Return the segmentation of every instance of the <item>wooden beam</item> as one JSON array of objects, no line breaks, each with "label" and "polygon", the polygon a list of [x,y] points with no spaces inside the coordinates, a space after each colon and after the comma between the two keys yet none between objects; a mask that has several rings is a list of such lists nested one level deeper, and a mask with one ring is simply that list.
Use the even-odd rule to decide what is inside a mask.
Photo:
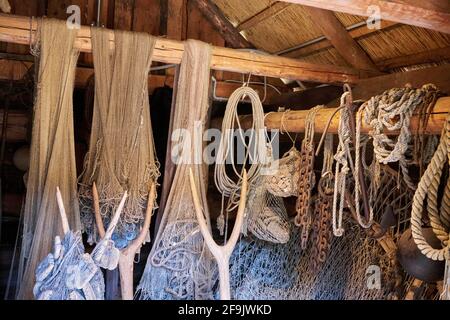
[{"label": "wooden beam", "polygon": [[247,30],[263,22],[268,19],[273,17],[281,13],[291,5],[291,4],[284,2],[275,2],[268,7],[259,12],[253,16],[244,21],[239,24],[236,28],[239,31]]},{"label": "wooden beam", "polygon": [[[282,112],[276,112],[268,113],[265,117],[265,124],[268,129],[279,129],[281,126],[281,122],[283,118],[283,128],[289,132],[304,132],[305,128],[305,121],[310,110],[301,110],[299,111],[291,111],[286,113]],[[424,131],[424,134],[434,134],[439,135],[446,122],[447,115],[450,109],[450,97],[444,97],[439,99],[438,99],[433,110],[430,114],[427,126]],[[324,131],[331,116],[336,112],[337,108],[328,108],[317,111],[314,123],[315,128],[315,132],[320,133]],[[339,114],[336,114],[331,121],[327,132],[336,134],[338,132],[339,120]],[[419,128],[420,119],[419,115],[414,114],[411,118],[410,127],[412,134]],[[243,128],[251,128],[252,116],[240,116],[240,122]],[[372,129],[363,122],[361,128],[361,133],[366,134]],[[385,132],[393,135],[398,134],[398,132],[391,131],[393,132]]]},{"label": "wooden beam", "polygon": [[[295,46],[300,48],[292,50],[292,51],[288,49],[289,52],[280,55],[288,57],[295,58],[302,57],[316,53],[320,51],[329,49],[333,47],[330,41],[325,38],[321,40],[308,45],[302,46]],[[375,34],[381,30],[385,30],[392,27],[399,26],[399,24],[391,21],[382,20],[380,25],[380,29],[371,29],[367,28],[367,25],[364,25],[351,30],[347,30],[348,34],[355,40],[357,40],[365,38]]]},{"label": "wooden beam", "polygon": [[[27,134],[29,119],[27,112],[19,110],[10,110],[8,114],[7,135],[7,142],[16,142],[25,141],[27,138]],[[3,123],[3,116],[4,112],[1,108],[0,113],[0,125],[4,124]]]},{"label": "wooden beam", "polygon": [[220,33],[226,42],[234,48],[253,48],[253,45],[248,42],[239,32],[228,20],[214,2],[210,0],[191,0],[198,8],[202,13]]},{"label": "wooden beam", "polygon": [[361,80],[352,90],[354,100],[359,99],[366,100],[373,96],[380,94],[386,90],[396,87],[403,87],[408,84],[415,88],[419,88],[425,84],[432,83],[436,85],[440,90],[450,96],[450,65],[443,65],[441,66],[433,67],[417,70],[405,72],[402,72]]},{"label": "wooden beam", "polygon": [[369,17],[372,12],[368,10],[370,6],[378,6],[381,18],[382,19],[425,28],[445,33],[450,33],[450,13],[440,10],[438,5],[434,8],[430,7],[426,8],[417,5],[417,1],[411,2],[402,1],[370,0],[336,0],[332,1],[328,0],[280,0],[283,1],[293,3],[334,11],[350,14]]},{"label": "wooden beam", "polygon": [[[351,68],[331,65],[321,65],[303,62],[293,59],[283,57],[261,54],[253,52],[238,51],[233,49],[213,46],[212,49],[211,68],[215,70],[227,71],[272,77],[315,82],[324,83],[355,83],[359,80],[369,76],[369,73]],[[30,44],[30,18],[11,15],[0,15],[0,41],[22,44]],[[172,63],[180,64],[184,46],[182,42],[160,38],[157,39],[154,51],[153,60],[157,62]],[[78,35],[74,45],[82,52],[91,52],[92,48],[91,41],[91,32],[89,27],[82,26],[78,31]],[[34,20],[31,27],[32,31],[31,33],[32,39],[35,39],[35,32],[37,24],[36,20]],[[111,31],[111,42],[114,42],[114,35]]]},{"label": "wooden beam", "polygon": [[186,5],[186,0],[168,0],[168,6],[167,29],[167,38],[170,39],[179,41],[184,40],[184,36],[186,33],[185,13]]},{"label": "wooden beam", "polygon": [[[13,80],[17,81],[23,79],[28,70],[32,66],[32,62],[28,61],[23,61],[0,59],[0,80]],[[166,86],[173,87],[174,83],[174,78],[170,75],[149,75],[148,82],[149,90],[149,94],[152,94],[155,89],[161,87]],[[85,88],[90,78],[94,73],[94,69],[86,67],[77,67],[75,81],[75,87],[80,88]],[[229,97],[231,93],[241,86],[240,84],[230,82],[224,81],[217,81],[216,95],[220,97]],[[266,100],[268,103],[279,96],[278,92],[269,86],[267,89]],[[264,87],[261,85],[249,85],[256,90],[262,98],[264,95]],[[282,92],[286,89],[282,87],[278,87],[277,90]],[[27,59],[28,55],[22,58]]]},{"label": "wooden beam", "polygon": [[445,60],[450,60],[450,45],[449,47],[439,48],[425,51],[405,56],[397,57],[376,62],[376,65],[382,70],[388,70],[396,68],[414,65],[429,63],[434,63],[439,62]]},{"label": "wooden beam", "polygon": [[[266,103],[267,106],[282,107],[288,108],[294,110],[305,110],[313,107],[317,105],[326,104],[335,99],[339,97],[343,92],[342,87],[338,86],[321,86],[312,88],[290,93],[285,93],[280,95],[276,95]],[[265,110],[269,110],[266,107]]]},{"label": "wooden beam", "polygon": [[345,28],[334,14],[332,11],[311,7],[304,7],[305,10],[315,24],[321,31],[347,63],[356,68],[364,70],[379,71],[377,67],[359,45],[349,34]]}]

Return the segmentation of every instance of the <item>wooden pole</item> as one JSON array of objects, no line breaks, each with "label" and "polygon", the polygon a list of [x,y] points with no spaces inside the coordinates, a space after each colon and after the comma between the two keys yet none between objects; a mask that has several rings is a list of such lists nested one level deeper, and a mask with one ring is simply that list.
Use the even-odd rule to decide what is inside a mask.
[{"label": "wooden pole", "polygon": [[[233,49],[213,46],[212,51],[211,68],[217,70],[251,74],[256,75],[297,80],[325,83],[356,83],[359,79],[371,76],[370,72],[345,67],[330,65],[321,65],[303,62],[291,58],[261,54],[255,52],[241,51]],[[0,41],[19,44],[30,45],[30,38],[34,42],[36,35],[37,21],[28,17],[9,15],[0,15]],[[152,60],[159,62],[179,64],[181,60],[184,48],[183,42],[161,38],[157,38]],[[92,52],[90,27],[81,26],[74,44],[81,52]],[[110,40],[112,44],[114,40],[114,35],[111,31]]]},{"label": "wooden pole", "polygon": [[[268,129],[281,129],[281,122],[283,118],[283,130],[290,132],[304,132],[305,128],[305,120],[308,114],[309,110],[302,110],[298,111],[278,112],[268,113],[265,118],[265,124]],[[438,99],[430,115],[427,126],[424,130],[423,134],[431,134],[440,135],[445,122],[447,114],[450,110],[450,97],[443,97]],[[339,112],[336,113],[337,108],[327,108],[318,111],[315,120],[315,132],[320,133],[324,131],[331,116],[334,114],[327,132],[336,134],[338,130],[339,120]],[[413,114],[411,118],[410,127],[412,133],[416,132],[419,126],[419,117]],[[241,124],[243,128],[251,128],[252,116],[240,116]],[[372,129],[362,121],[361,133],[367,133]],[[390,131],[385,133],[396,135],[399,131]],[[217,127],[216,123],[213,127]]]}]

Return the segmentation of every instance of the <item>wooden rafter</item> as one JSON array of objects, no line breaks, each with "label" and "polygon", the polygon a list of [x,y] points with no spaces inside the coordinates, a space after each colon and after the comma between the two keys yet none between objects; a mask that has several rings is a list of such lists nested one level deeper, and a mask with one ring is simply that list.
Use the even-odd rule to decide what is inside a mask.
[{"label": "wooden rafter", "polygon": [[353,67],[364,70],[379,71],[377,67],[366,53],[351,36],[350,36],[345,28],[337,18],[332,11],[311,7],[304,7],[311,19],[323,33],[324,35],[330,42],[342,57]]},{"label": "wooden rafter", "polygon": [[[380,9],[379,12],[382,19],[425,28],[445,33],[450,33],[450,14],[447,10],[442,11],[442,5],[429,6],[420,5],[418,1],[407,1],[393,0],[391,1],[381,0],[293,0],[280,0],[282,1],[304,5],[328,10],[369,17],[371,15],[370,6],[376,6]],[[433,0],[429,1],[420,1],[420,3],[427,2],[442,2],[439,0]]]},{"label": "wooden rafter", "polygon": [[[324,50],[334,47],[329,40],[325,38],[321,40],[308,45],[302,46],[295,46],[299,48],[293,50],[287,49],[288,52],[281,55],[288,57],[297,58],[302,57]],[[365,25],[347,31],[348,33],[354,40],[358,40],[372,35],[376,33],[381,30],[385,30],[392,27],[398,26],[399,24],[395,22],[388,21],[382,20],[381,22],[380,29],[370,29]]]},{"label": "wooden rafter", "polygon": [[439,62],[443,60],[450,60],[450,47],[445,47],[425,51],[405,56],[397,57],[380,61],[376,63],[378,67],[382,70],[388,70],[400,67],[423,64],[428,63],[432,63]]},{"label": "wooden rafter", "polygon": [[275,2],[275,3],[264,9],[253,16],[240,23],[236,28],[239,31],[247,30],[264,21],[279,14],[289,7],[291,4],[284,2]]},{"label": "wooden rafter", "polygon": [[202,13],[211,23],[219,32],[226,42],[234,48],[251,48],[254,46],[244,38],[239,32],[228,20],[217,6],[217,5],[210,0],[191,0],[198,8]]},{"label": "wooden rafter", "polygon": [[[367,72],[355,69],[331,65],[321,65],[303,62],[293,59],[282,57],[261,54],[253,52],[238,51],[233,49],[213,46],[212,48],[211,69],[218,70],[273,77],[316,82],[323,83],[356,83],[359,79],[371,76]],[[37,23],[35,19],[31,24],[31,33],[30,30],[30,18],[11,15],[0,15],[0,41],[22,44],[30,44],[30,38],[35,39],[35,34]],[[158,38],[155,45],[153,59],[155,62],[174,63],[180,63],[184,48],[183,42]],[[75,41],[75,45],[82,52],[92,52],[91,34],[90,28],[82,26],[78,31],[77,37]],[[111,31],[110,38],[112,43],[114,40],[114,35]]]}]

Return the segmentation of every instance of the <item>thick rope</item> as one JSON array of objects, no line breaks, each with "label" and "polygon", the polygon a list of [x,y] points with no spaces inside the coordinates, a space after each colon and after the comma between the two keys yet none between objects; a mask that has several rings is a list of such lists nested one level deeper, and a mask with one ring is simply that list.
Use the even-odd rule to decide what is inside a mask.
[{"label": "thick rope", "polygon": [[[442,203],[440,212],[439,212],[437,195],[441,177],[445,163],[450,160],[449,148],[450,146],[450,112],[447,117],[446,125],[442,133],[439,145],[432,159],[420,181],[414,194],[412,211],[411,216],[411,226],[413,239],[420,250],[424,255],[433,260],[438,260],[442,261],[449,258],[448,254],[449,236],[449,222],[450,218],[449,211],[450,185],[450,179],[447,180]],[[436,249],[430,246],[424,237],[422,231],[422,226],[423,204],[426,197],[427,199],[427,208],[428,214],[432,228],[438,239],[442,241],[444,248]]]}]

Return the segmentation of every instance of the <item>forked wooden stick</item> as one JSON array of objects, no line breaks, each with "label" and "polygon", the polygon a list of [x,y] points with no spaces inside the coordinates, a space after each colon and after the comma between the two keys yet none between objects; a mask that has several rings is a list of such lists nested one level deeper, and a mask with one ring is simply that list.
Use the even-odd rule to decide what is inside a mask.
[{"label": "forked wooden stick", "polygon": [[63,201],[59,187],[57,186],[56,194],[57,202],[59,208],[59,212],[61,217],[62,222],[62,226],[64,235],[66,235],[70,230],[70,229],[66,212],[65,210]]},{"label": "forked wooden stick", "polygon": [[[137,237],[131,242],[129,246],[121,250],[120,249],[119,264],[119,268],[122,300],[133,300],[134,295],[133,286],[133,280],[134,258],[136,253],[142,245],[147,235],[151,220],[153,205],[156,195],[156,190],[155,183],[152,183],[150,188],[144,223],[141,231]],[[94,211],[99,234],[102,239],[106,236],[111,236],[112,230],[105,231],[99,208],[99,201],[98,192],[95,183],[93,185]],[[111,223],[117,223],[119,216],[115,221],[116,215],[115,215]],[[116,212],[123,208],[123,205],[121,201],[122,207],[119,206]]]},{"label": "forked wooden stick", "polygon": [[229,260],[240,234],[243,222],[247,193],[247,174],[244,169],[239,206],[233,230],[226,244],[222,246],[218,245],[213,239],[208,227],[201,207],[195,182],[191,168],[189,170],[189,174],[191,190],[198,223],[206,244],[218,263],[219,273],[220,295],[220,300],[230,300]]}]

